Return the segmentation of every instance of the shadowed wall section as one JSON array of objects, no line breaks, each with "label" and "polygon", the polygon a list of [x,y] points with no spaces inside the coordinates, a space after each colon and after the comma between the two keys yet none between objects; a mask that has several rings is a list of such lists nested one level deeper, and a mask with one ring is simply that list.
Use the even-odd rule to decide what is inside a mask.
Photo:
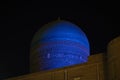
[{"label": "shadowed wall section", "polygon": [[108,56],[107,55],[108,59],[108,80],[120,80],[120,36],[114,39],[109,43],[107,48]]}]

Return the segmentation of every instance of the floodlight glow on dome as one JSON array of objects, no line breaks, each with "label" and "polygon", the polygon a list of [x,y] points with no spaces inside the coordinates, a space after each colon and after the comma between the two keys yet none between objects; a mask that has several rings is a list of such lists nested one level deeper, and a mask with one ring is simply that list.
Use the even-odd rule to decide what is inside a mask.
[{"label": "floodlight glow on dome", "polygon": [[[43,26],[36,34],[32,43],[33,52],[37,52],[39,60],[38,62],[39,66],[39,70],[48,70],[58,68],[60,68],[77,64],[79,64],[87,62],[87,59],[90,54],[89,45],[88,39],[87,38],[83,31],[77,26],[69,22],[65,21],[59,21],[52,24],[48,24],[47,26]],[[31,53],[32,55],[32,52]],[[34,61],[33,62],[34,64]]]}]

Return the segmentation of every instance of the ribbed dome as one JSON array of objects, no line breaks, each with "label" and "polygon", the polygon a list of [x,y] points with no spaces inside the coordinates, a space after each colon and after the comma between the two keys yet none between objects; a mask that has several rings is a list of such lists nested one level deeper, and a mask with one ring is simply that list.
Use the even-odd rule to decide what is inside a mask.
[{"label": "ribbed dome", "polygon": [[[41,28],[35,35],[32,42],[31,49],[31,56],[32,54],[31,58],[32,60],[34,55],[35,56],[35,54],[39,54],[37,56],[39,61],[35,61],[39,64],[38,66],[39,70],[47,70],[57,68],[68,66],[72,65],[77,64],[83,63],[87,61],[87,57],[89,56],[90,52],[89,47],[89,43],[87,38],[83,31],[77,26],[76,25],[71,23],[67,21],[57,21],[49,23]],[[32,64],[33,63],[35,62],[31,60]],[[33,53],[36,52],[38,53]]]}]

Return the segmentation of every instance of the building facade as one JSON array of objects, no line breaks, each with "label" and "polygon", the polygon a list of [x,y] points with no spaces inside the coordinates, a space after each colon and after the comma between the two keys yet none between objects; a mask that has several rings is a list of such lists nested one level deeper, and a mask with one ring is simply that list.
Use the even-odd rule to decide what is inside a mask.
[{"label": "building facade", "polygon": [[[76,64],[70,65],[66,64],[59,67],[56,67],[57,64],[62,64],[61,59],[63,58],[59,58],[59,56],[57,56],[57,59],[52,59],[51,61],[53,62],[49,62],[48,59],[44,58],[43,60],[44,62],[42,63],[50,67],[48,68],[45,67],[47,66],[41,66],[41,62],[39,66],[39,62],[41,61],[41,59],[39,60],[38,55],[39,55],[37,51],[34,55],[34,53],[37,49],[38,50],[39,45],[34,46],[31,51],[32,52],[31,54],[30,61],[32,61],[31,68],[31,73],[29,74],[24,75],[12,78],[6,79],[7,80],[120,80],[120,75],[119,77],[120,71],[120,40],[120,36],[112,40],[111,41],[107,46],[107,50],[106,53],[101,53],[89,56],[85,53],[85,55],[82,55],[80,53],[80,56],[82,56],[82,59],[88,60],[86,61],[85,62],[80,59],[81,62]],[[84,52],[86,45],[84,45],[84,43],[86,44],[86,39],[84,39],[82,43],[83,43],[84,46],[82,46],[80,50]],[[38,36],[35,37],[35,42],[33,39],[33,43],[36,42],[36,44],[41,44],[38,42],[40,41],[36,39],[40,37]],[[54,41],[54,39],[60,41],[64,38],[63,37],[61,38],[56,38],[52,39],[47,41]],[[68,38],[72,41],[76,41],[76,38],[75,38],[71,40],[70,37],[67,37],[68,40]],[[54,60],[56,65],[51,67],[52,64],[53,66]],[[88,58],[89,59],[84,58],[84,57],[86,54]],[[83,39],[84,34],[82,33],[80,31],[80,34],[83,34],[82,37]],[[53,53],[55,50],[51,51],[53,52],[49,52],[49,53]],[[49,35],[47,34],[43,36],[42,37]],[[72,58],[67,58],[69,60]],[[47,31],[51,33],[53,32]],[[47,57],[51,55],[51,54],[47,56]],[[71,31],[67,31],[70,32],[71,34]],[[68,51],[63,50],[66,52]],[[44,57],[43,55],[42,59]],[[52,33],[51,35],[53,36]],[[81,45],[81,40],[80,43]],[[60,48],[62,47],[57,47]],[[89,55],[89,50],[88,53]],[[60,60],[56,60],[59,59],[60,59]],[[74,34],[73,36],[75,36]],[[79,39],[78,37],[77,39]],[[45,41],[44,39],[43,41]],[[46,49],[45,47],[44,49]],[[66,60],[66,58],[64,59]],[[46,61],[47,59],[47,63]],[[65,41],[65,38],[64,39]],[[74,61],[74,58],[73,59]],[[56,62],[57,61],[59,62]]]}]

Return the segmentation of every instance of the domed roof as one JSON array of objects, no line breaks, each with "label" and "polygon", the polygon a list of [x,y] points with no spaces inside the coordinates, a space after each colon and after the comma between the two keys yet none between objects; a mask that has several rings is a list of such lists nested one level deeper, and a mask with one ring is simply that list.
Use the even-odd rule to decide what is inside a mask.
[{"label": "domed roof", "polygon": [[[87,61],[87,57],[90,55],[89,44],[88,40],[85,34],[78,26],[67,21],[59,20],[61,21],[56,21],[49,23],[41,28],[35,35],[35,37],[33,39],[31,47],[33,48],[34,46],[39,45],[39,48],[37,49],[35,49],[39,51],[39,57],[40,55],[43,60],[42,59],[42,61],[46,62],[47,63],[46,66],[49,66],[49,68],[53,68],[48,65],[53,64],[55,65],[53,66],[57,65],[56,66],[55,68],[69,65],[73,64],[82,63],[80,62],[85,62]],[[49,59],[44,60],[43,57],[44,53],[45,54],[48,56],[54,57],[54,60],[52,57],[51,60],[53,62],[47,61]],[[63,62],[63,64],[62,65],[55,62]],[[67,57],[64,61],[65,56],[64,58],[65,54],[68,58],[67,60]],[[45,67],[45,65],[43,66]],[[58,59],[60,60],[57,60]],[[64,60],[61,60],[62,59]]]},{"label": "domed roof", "polygon": [[86,48],[89,48],[89,43],[87,38],[85,34],[81,29],[79,29],[81,28],[76,25],[67,21],[62,20],[60,21],[56,21],[49,23],[44,26],[35,34],[38,34],[34,36],[34,38],[33,42],[35,42],[35,40],[38,40],[38,38],[41,43],[46,42],[57,40],[68,40],[77,42],[81,44],[82,45],[86,46]]}]

